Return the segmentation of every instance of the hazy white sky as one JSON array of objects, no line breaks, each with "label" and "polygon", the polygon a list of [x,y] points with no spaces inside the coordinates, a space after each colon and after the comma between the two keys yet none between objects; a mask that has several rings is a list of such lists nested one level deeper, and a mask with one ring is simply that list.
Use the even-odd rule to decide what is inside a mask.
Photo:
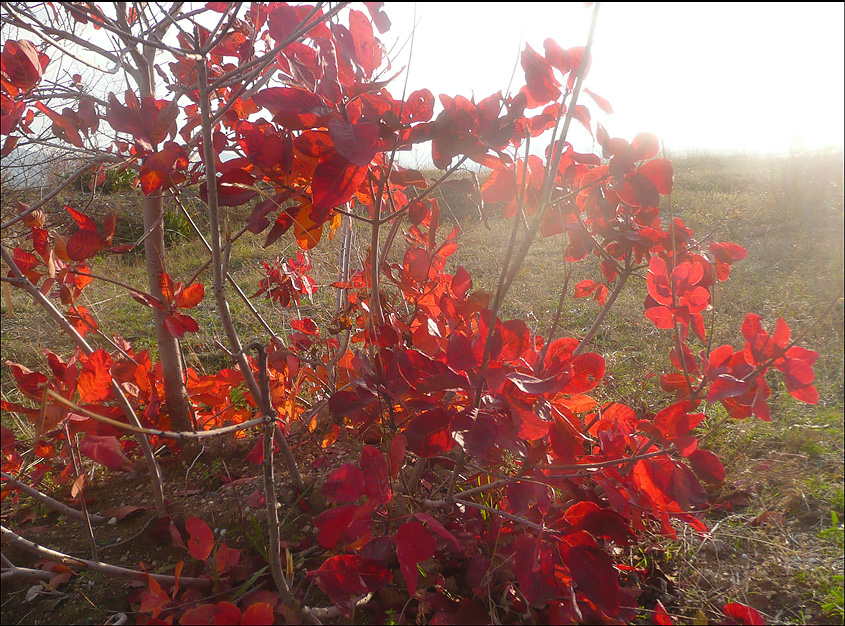
[{"label": "hazy white sky", "polygon": [[[670,4],[607,3],[601,4],[593,51],[593,65],[585,85],[611,102],[615,114],[607,116],[594,105],[590,107],[594,121],[601,121],[612,135],[631,139],[639,131],[655,132],[671,153],[695,150],[781,152],[802,144],[806,149],[843,144],[845,109],[845,3]],[[420,3],[415,6],[418,23],[407,90],[428,87],[435,94],[475,96],[477,101],[507,86],[519,51],[527,43],[542,54],[544,40],[549,36],[564,48],[585,44],[593,8],[580,3]],[[384,7],[394,26],[381,38],[388,48],[398,39],[402,45],[413,24],[414,3],[387,2]],[[586,132],[570,137],[584,149],[592,144]],[[402,77],[389,86],[395,98],[402,94]],[[521,67],[517,69],[516,87],[524,84]],[[396,65],[407,64],[407,45]]]}]

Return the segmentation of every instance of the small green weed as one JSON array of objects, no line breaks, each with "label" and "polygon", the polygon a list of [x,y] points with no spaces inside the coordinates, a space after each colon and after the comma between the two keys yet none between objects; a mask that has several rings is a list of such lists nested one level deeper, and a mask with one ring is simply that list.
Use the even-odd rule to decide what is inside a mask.
[{"label": "small green weed", "polygon": [[831,582],[821,607],[825,614],[835,616],[840,623],[845,619],[845,590],[842,588],[845,587],[845,577],[842,575],[834,575]]},{"label": "small green weed", "polygon": [[831,511],[831,516],[832,520],[831,527],[819,532],[819,537],[828,539],[841,549],[845,546],[845,524],[839,520],[839,517],[835,511]]}]

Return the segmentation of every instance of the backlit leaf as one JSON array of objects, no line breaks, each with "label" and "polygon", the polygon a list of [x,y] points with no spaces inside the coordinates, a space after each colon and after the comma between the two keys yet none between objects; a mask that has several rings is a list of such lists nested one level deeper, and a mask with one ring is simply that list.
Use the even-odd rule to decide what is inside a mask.
[{"label": "backlit leaf", "polygon": [[110,396],[112,378],[110,372],[112,360],[108,353],[102,349],[98,349],[89,356],[78,377],[77,387],[82,402],[98,402]]}]

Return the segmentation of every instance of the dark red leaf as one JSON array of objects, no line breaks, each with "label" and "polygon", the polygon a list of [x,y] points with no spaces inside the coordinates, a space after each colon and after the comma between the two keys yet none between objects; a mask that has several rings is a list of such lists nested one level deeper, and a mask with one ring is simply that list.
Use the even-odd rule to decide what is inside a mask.
[{"label": "dark red leaf", "polygon": [[370,122],[362,122],[354,124],[350,124],[343,120],[337,118],[330,120],[328,127],[329,134],[338,153],[354,164],[360,166],[368,166],[378,151],[379,139],[379,128],[377,124]]},{"label": "dark red leaf", "polygon": [[2,71],[0,75],[0,82],[5,90],[13,97],[19,93],[28,91],[40,83],[44,70],[49,62],[49,58],[46,54],[39,52],[35,45],[27,40],[15,41],[7,38],[3,51],[0,55],[0,67]]},{"label": "dark red leaf", "polygon": [[435,551],[435,539],[422,523],[415,521],[408,521],[398,528],[396,539],[396,551],[402,573],[406,583],[409,595],[412,596],[416,593],[418,577],[417,564],[432,557]]},{"label": "dark red leaf", "polygon": [[611,540],[621,545],[629,545],[635,536],[626,519],[614,510],[601,508],[593,502],[583,501],[570,506],[563,518],[576,529],[588,532],[595,537],[603,537]]},{"label": "dark red leaf", "polygon": [[687,457],[691,465],[693,470],[698,477],[706,482],[717,484],[721,484],[725,481],[726,474],[725,470],[719,458],[714,453],[707,450],[697,449]]},{"label": "dark red leaf", "polygon": [[317,537],[318,543],[325,548],[332,549],[342,541],[344,545],[355,541],[368,532],[371,524],[371,513],[374,507],[370,502],[360,506],[353,504],[349,504],[326,510],[315,518],[314,524],[319,530]]},{"label": "dark red leaf", "polygon": [[564,561],[569,568],[577,591],[584,594],[597,608],[610,617],[617,615],[619,611],[619,598],[620,592],[617,573],[614,567],[610,556],[599,548],[587,545],[576,545],[569,548]]},{"label": "dark red leaf", "polygon": [[322,489],[322,493],[325,499],[329,502],[345,503],[354,501],[364,494],[365,490],[365,477],[359,466],[348,463],[330,473]]},{"label": "dark red leaf", "polygon": [[374,592],[390,583],[393,577],[391,572],[379,561],[372,559],[368,559],[355,555],[338,555],[328,559],[322,564],[321,569],[308,573],[316,578],[317,583],[341,611],[344,616],[349,617],[354,604],[355,599],[370,592]]},{"label": "dark red leaf", "polygon": [[389,483],[388,466],[383,453],[377,448],[368,445],[363,448],[361,453],[360,466],[365,478],[365,493],[368,499],[377,504],[386,504],[391,498],[391,492]]},{"label": "dark red leaf", "polygon": [[433,409],[419,414],[410,420],[404,432],[409,450],[421,457],[430,457],[444,454],[454,446],[454,439],[450,429],[451,417],[447,412],[441,409]]},{"label": "dark red leaf", "polygon": [[274,115],[274,121],[291,130],[303,130],[325,125],[334,112],[328,101],[321,96],[304,89],[293,87],[273,87],[261,91],[254,95],[252,99],[255,104],[271,111]]},{"label": "dark red leaf", "polygon": [[199,327],[196,321],[190,316],[175,312],[167,315],[164,321],[164,325],[169,333],[178,338],[182,338],[185,332],[198,332]]},{"label": "dark red leaf", "polygon": [[332,209],[349,201],[365,178],[367,173],[367,168],[353,164],[345,157],[335,150],[321,157],[315,169],[312,181],[312,192],[313,206],[311,217],[315,224],[319,225],[325,222],[328,218]]},{"label": "dark red leaf", "polygon": [[560,593],[554,578],[554,567],[551,551],[547,545],[539,539],[523,535],[517,538],[513,543],[514,559],[514,571],[522,593],[530,604],[536,608],[542,609],[555,597]]}]

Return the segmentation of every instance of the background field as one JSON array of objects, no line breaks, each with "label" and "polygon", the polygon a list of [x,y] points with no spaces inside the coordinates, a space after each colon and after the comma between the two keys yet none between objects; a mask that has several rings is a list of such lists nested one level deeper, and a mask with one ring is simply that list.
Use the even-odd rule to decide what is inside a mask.
[{"label": "background field", "polygon": [[[785,157],[690,155],[675,159],[675,191],[668,201],[699,237],[739,244],[748,250],[748,258],[734,266],[731,279],[716,291],[715,345],[741,343],[740,325],[746,312],[757,312],[770,330],[780,314],[805,345],[821,354],[815,366],[820,402],[815,406],[799,405],[772,376],[772,421],[725,422],[721,407],[707,406],[706,442],[724,461],[729,476],[721,494],[731,506],[710,516],[711,536],[704,542],[687,531],[676,544],[656,537],[631,552],[631,563],[657,569],[675,600],[670,612],[689,620],[699,614],[717,620],[723,603],[737,601],[756,607],[771,623],[823,623],[843,621],[843,390],[843,153],[796,153]],[[631,280],[592,346],[606,357],[609,372],[596,394],[602,399],[623,402],[644,413],[657,411],[671,400],[659,387],[657,374],[668,370],[669,336],[642,316],[645,280]],[[559,240],[553,238],[536,243],[510,293],[501,316],[523,318],[535,333],[545,334],[554,316],[565,266]],[[464,232],[452,264],[467,267],[477,287],[494,291],[509,225],[492,213],[486,226],[453,192],[441,197],[444,218],[439,239],[457,222]],[[20,292],[2,304],[2,359],[45,370],[44,347],[69,356],[72,346]],[[149,312],[118,287],[100,282],[88,288],[80,303],[91,310],[104,330],[122,335],[138,349],[154,349]],[[206,300],[195,311],[202,332],[187,335],[183,347],[188,364],[200,372],[230,365],[214,342],[223,336],[210,295],[210,274],[200,277],[209,289]],[[235,244],[230,269],[248,296],[256,292],[262,261],[296,255],[296,244],[285,243],[263,250],[264,236],[245,235]],[[171,273],[175,280],[188,280],[208,257],[175,210],[168,219]],[[89,212],[99,214],[111,208],[118,214],[118,243],[136,239],[142,232],[138,191],[119,187],[116,193],[95,197]],[[145,281],[142,252],[96,260],[91,271],[144,289]],[[565,300],[561,335],[582,336],[600,308],[593,300]],[[322,285],[337,279],[337,241],[326,241],[312,252],[315,279]],[[335,301],[332,288],[322,288],[312,302],[301,301],[299,311],[325,324]],[[68,191],[47,207],[48,224],[71,223],[63,203],[83,208],[90,198]],[[230,301],[245,340],[263,335],[261,326],[234,295]],[[279,309],[262,299],[253,300],[263,317],[281,333],[297,312]],[[2,398],[21,401],[7,369],[2,370]],[[600,279],[597,263],[576,269],[571,285],[585,278]],[[24,436],[32,430],[9,414],[2,414],[3,423]],[[10,216],[18,196],[3,189],[3,220]],[[198,223],[204,225],[200,202],[186,196],[185,201]],[[12,598],[3,597],[4,624],[22,617],[7,613]],[[233,230],[238,230],[247,208],[232,213]],[[32,202],[38,193],[30,190],[19,197]],[[403,248],[398,240],[394,247],[396,259]],[[357,244],[357,254],[362,255],[366,243]]]}]

